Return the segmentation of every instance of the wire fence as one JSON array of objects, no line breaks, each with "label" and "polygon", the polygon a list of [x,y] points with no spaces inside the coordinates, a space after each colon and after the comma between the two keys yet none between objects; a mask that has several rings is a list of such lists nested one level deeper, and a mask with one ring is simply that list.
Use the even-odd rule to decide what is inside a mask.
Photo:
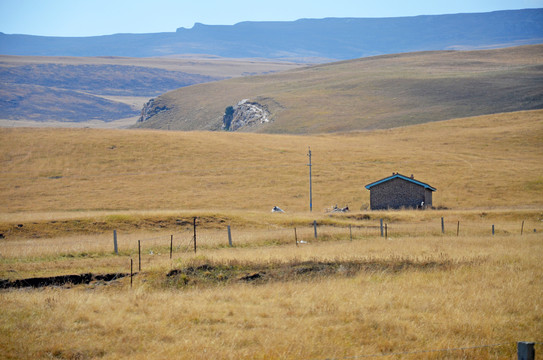
[{"label": "wire fence", "polygon": [[384,219],[369,221],[364,224],[320,224],[316,221],[302,226],[280,227],[271,227],[267,229],[237,229],[225,224],[223,228],[206,228],[195,222],[193,227],[187,228],[169,235],[160,235],[135,239],[133,234],[130,240],[123,242],[121,246],[128,247],[128,252],[132,257],[136,248],[141,268],[142,257],[146,258],[146,264],[150,262],[151,257],[164,256],[168,255],[171,260],[174,254],[200,253],[209,250],[234,247],[239,248],[252,248],[276,246],[310,246],[317,243],[348,241],[361,241],[379,238],[384,240],[407,239],[411,238],[415,241],[422,237],[433,237],[453,244],[455,240],[470,236],[494,238],[512,236],[527,236],[539,232],[537,228],[532,231],[526,231],[536,222],[508,222],[496,225],[490,222],[474,221],[447,221],[442,217],[433,221],[421,222],[393,222],[389,223]]},{"label": "wire fence", "polygon": [[[234,238],[234,244],[238,246],[255,245],[280,245],[305,241],[305,243],[335,240],[357,240],[376,237],[391,239],[402,237],[442,236],[446,238],[473,236],[495,236],[528,235],[532,233],[541,233],[534,222],[512,222],[497,224],[491,222],[471,221],[446,221],[441,218],[441,226],[439,220],[432,222],[388,222],[382,219],[364,224],[344,224],[340,225],[315,222],[313,223],[299,226],[279,227],[263,229],[231,229],[231,235],[226,231],[231,226],[226,225],[222,228],[215,228],[211,229],[198,226],[197,234],[198,246],[204,248],[225,246],[229,244],[228,237]],[[183,239],[178,247],[190,248],[189,243],[193,242],[195,234],[191,228],[171,234],[177,239]],[[165,235],[141,238],[139,240],[149,243],[164,241]]]},{"label": "wire fence", "polygon": [[354,214],[352,218],[322,219],[312,222],[271,225],[264,227],[258,226],[254,228],[230,226],[226,222],[219,227],[215,224],[212,228],[196,220],[196,240],[193,225],[188,226],[186,222],[178,228],[157,228],[155,233],[145,235],[136,231],[124,230],[118,234],[118,248],[112,245],[110,235],[71,235],[65,238],[45,238],[37,242],[32,238],[0,243],[0,256],[8,258],[40,256],[59,254],[68,255],[108,253],[113,250],[118,254],[133,256],[138,250],[138,242],[142,256],[181,253],[233,247],[239,248],[281,246],[310,246],[320,243],[338,241],[359,241],[380,239],[390,241],[401,240],[438,239],[444,243],[454,244],[457,239],[476,237],[492,239],[512,237],[540,236],[542,223],[534,219],[526,220],[512,220],[477,218],[462,221],[452,218],[437,217],[430,219],[409,221],[386,218],[358,219]]}]

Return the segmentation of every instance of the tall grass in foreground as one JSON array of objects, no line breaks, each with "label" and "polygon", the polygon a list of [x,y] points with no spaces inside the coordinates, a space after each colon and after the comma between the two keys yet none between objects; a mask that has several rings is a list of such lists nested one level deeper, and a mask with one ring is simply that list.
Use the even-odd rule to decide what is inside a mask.
[{"label": "tall grass in foreground", "polygon": [[[13,290],[0,292],[0,345],[6,358],[35,358],[226,359],[250,358],[263,359],[319,359],[446,349],[501,344],[496,346],[464,350],[425,352],[383,358],[412,359],[515,359],[517,340],[541,341],[543,337],[543,320],[541,316],[543,289],[541,253],[543,245],[538,233],[521,236],[444,236],[399,237],[387,240],[377,237],[355,240],[327,241],[296,247],[291,244],[260,247],[214,248],[195,255],[187,253],[171,262],[167,259],[149,264],[136,278],[132,289],[127,278],[109,286],[95,285],[37,290]],[[196,261],[219,264],[234,261],[240,263],[306,260],[341,261],[368,259],[387,261],[398,259],[449,261],[456,265],[444,268],[391,271],[383,270],[361,272],[354,276],[327,276],[305,281],[271,282],[259,285],[240,283],[236,284],[186,287],[180,290],[166,286],[165,274],[171,267],[180,268]]]}]

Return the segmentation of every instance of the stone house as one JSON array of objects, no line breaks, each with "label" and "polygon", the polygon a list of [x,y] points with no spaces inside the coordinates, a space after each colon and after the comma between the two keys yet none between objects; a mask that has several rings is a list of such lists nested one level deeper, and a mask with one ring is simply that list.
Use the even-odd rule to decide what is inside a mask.
[{"label": "stone house", "polygon": [[414,179],[413,174],[409,177],[394,172],[392,176],[376,181],[365,186],[366,189],[370,190],[370,206],[371,210],[388,209],[413,208],[424,208],[432,206],[432,192],[437,190],[430,185]]}]

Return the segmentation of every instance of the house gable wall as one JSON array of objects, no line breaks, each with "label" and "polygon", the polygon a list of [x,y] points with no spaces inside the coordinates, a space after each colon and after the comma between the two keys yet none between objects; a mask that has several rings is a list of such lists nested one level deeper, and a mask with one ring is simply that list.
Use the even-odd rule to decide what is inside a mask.
[{"label": "house gable wall", "polygon": [[399,178],[392,178],[394,179],[380,183],[370,188],[370,206],[372,210],[387,209],[398,209],[403,207],[408,208],[415,208],[420,207],[421,203],[424,202],[424,206],[432,206],[432,191],[412,182]]}]

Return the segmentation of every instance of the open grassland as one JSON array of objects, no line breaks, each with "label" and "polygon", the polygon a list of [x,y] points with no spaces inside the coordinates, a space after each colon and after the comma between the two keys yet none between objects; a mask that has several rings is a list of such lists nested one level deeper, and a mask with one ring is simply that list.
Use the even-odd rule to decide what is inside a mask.
[{"label": "open grassland", "polygon": [[272,122],[259,126],[249,127],[243,131],[271,133],[312,134],[332,132],[388,128],[463,117],[504,112],[539,109],[543,107],[541,85],[543,78],[542,68],[543,44],[495,50],[475,51],[447,51],[408,53],[372,57],[332,63],[291,70],[271,75],[237,78],[178,89],[161,95],[155,103],[157,107],[166,107],[168,111],[163,111],[137,126],[159,129],[199,130],[220,129],[225,108],[236,104],[243,99],[250,99],[267,107],[271,114]]},{"label": "open grassland", "polygon": [[[517,341],[537,341],[536,352],[543,351],[542,210],[543,111],[530,111],[445,121],[381,131],[311,136],[125,130],[59,129],[0,129],[0,234],[0,285],[35,278],[91,273],[95,274],[130,273],[131,259],[136,276],[109,281],[93,279],[89,284],[0,289],[0,356],[9,359],[164,359],[316,359],[372,356],[399,359],[515,359]],[[434,210],[369,211],[369,194],[362,186],[396,172],[405,173],[435,186]],[[313,156],[313,213],[309,213],[307,148],[310,144]],[[324,211],[334,205],[350,205],[351,213],[333,214]],[[113,253],[112,231],[117,229],[119,254]],[[284,214],[269,213],[274,204],[288,211]],[[386,238],[380,236],[380,218],[387,225]],[[197,223],[197,249],[194,253],[194,216]],[[227,225],[231,226],[233,247],[228,246]],[[138,241],[141,247],[141,266],[139,270]],[[318,223],[315,239],[313,220]]]},{"label": "open grassland", "polygon": [[309,207],[308,146],[311,146],[313,167],[313,208],[318,214],[336,204],[358,211],[369,208],[369,192],[363,186],[396,172],[410,175],[437,188],[434,194],[434,206],[448,209],[501,207],[506,208],[538,207],[542,205],[543,181],[541,169],[543,158],[543,111],[531,111],[453,120],[380,131],[316,136],[292,136],[228,133],[74,129],[0,129],[0,200],[3,214],[66,212],[84,214],[89,211],[207,210],[217,212],[234,210],[269,211],[276,205],[289,212],[306,211]]},{"label": "open grassland", "polygon": [[[195,255],[190,251],[175,251],[172,261],[167,254],[147,255],[131,287],[129,277],[106,284],[97,281],[87,285],[1,291],[0,342],[4,358],[22,359],[53,358],[65,359],[116,358],[151,359],[175,358],[186,359],[321,359],[399,353],[403,355],[378,357],[400,359],[515,359],[517,340],[541,341],[543,330],[541,314],[543,281],[540,275],[543,270],[541,236],[533,233],[476,236],[431,235],[415,237],[401,236],[385,239],[376,235],[311,242],[297,247],[293,244],[204,248]],[[52,255],[35,258],[22,255],[15,261],[2,260],[2,268],[24,272],[34,265],[36,271],[108,271],[129,272],[129,258],[135,254],[96,254],[86,259],[75,252],[73,257]],[[173,276],[165,276],[173,268]]]}]

